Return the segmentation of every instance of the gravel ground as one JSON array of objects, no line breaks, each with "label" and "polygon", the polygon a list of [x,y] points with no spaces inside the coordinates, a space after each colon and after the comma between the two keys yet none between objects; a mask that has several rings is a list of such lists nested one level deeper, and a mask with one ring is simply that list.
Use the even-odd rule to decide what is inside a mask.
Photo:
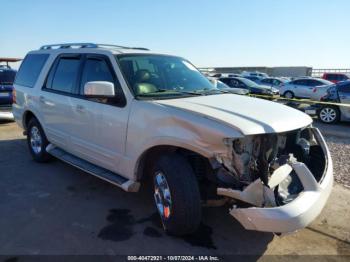
[{"label": "gravel ground", "polygon": [[342,138],[331,136],[326,136],[325,138],[332,156],[334,168],[334,176],[335,180],[343,185],[348,188],[350,188],[350,138]]}]

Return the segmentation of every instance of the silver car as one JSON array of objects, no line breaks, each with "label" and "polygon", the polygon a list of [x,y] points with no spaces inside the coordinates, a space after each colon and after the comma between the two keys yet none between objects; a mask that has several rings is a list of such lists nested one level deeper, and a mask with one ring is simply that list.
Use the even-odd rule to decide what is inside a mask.
[{"label": "silver car", "polygon": [[311,98],[315,90],[315,89],[322,88],[333,85],[333,83],[329,81],[323,79],[309,78],[300,78],[289,82],[282,85],[281,86],[279,90],[280,91],[280,95],[285,97],[288,98]]}]

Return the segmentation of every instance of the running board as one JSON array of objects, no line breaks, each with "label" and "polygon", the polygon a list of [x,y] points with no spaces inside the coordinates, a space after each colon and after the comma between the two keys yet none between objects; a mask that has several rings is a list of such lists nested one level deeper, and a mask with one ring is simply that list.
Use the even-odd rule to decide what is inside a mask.
[{"label": "running board", "polygon": [[73,155],[60,148],[57,147],[51,144],[49,144],[46,149],[47,152],[53,156],[67,163],[88,173],[119,187],[128,192],[138,192],[140,185],[140,183],[127,179],[123,177],[104,168],[100,167],[80,158]]}]

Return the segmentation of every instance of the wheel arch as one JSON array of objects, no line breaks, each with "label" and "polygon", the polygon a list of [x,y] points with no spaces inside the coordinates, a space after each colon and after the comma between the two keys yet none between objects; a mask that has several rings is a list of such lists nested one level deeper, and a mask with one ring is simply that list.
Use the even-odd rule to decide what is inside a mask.
[{"label": "wheel arch", "polygon": [[32,111],[28,110],[24,112],[22,121],[24,130],[26,131],[28,126],[28,124],[31,118],[34,118],[32,117],[36,118],[39,122],[40,123],[39,119],[36,116]]},{"label": "wheel arch", "polygon": [[156,145],[149,148],[144,151],[139,157],[136,163],[135,168],[135,173],[137,181],[142,180],[147,177],[149,170],[156,159],[160,156],[167,153],[172,153],[176,152],[184,156],[196,156],[207,162],[211,165],[214,160],[204,155],[203,152],[195,150],[180,146],[163,144],[161,145]]},{"label": "wheel arch", "polygon": [[46,134],[45,130],[46,131],[44,127],[40,118],[33,110],[26,110],[23,114],[22,119],[22,123],[24,131],[24,135],[27,131],[28,124],[31,118],[35,118],[39,123],[43,129]]}]

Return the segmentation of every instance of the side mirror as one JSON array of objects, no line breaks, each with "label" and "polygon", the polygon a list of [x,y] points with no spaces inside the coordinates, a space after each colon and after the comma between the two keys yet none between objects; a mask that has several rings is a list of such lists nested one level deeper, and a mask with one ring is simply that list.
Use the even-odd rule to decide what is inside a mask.
[{"label": "side mirror", "polygon": [[87,82],[84,86],[84,95],[88,97],[97,98],[104,98],[113,97],[115,96],[115,92],[114,85],[112,82],[102,81],[90,81],[92,82]]}]

